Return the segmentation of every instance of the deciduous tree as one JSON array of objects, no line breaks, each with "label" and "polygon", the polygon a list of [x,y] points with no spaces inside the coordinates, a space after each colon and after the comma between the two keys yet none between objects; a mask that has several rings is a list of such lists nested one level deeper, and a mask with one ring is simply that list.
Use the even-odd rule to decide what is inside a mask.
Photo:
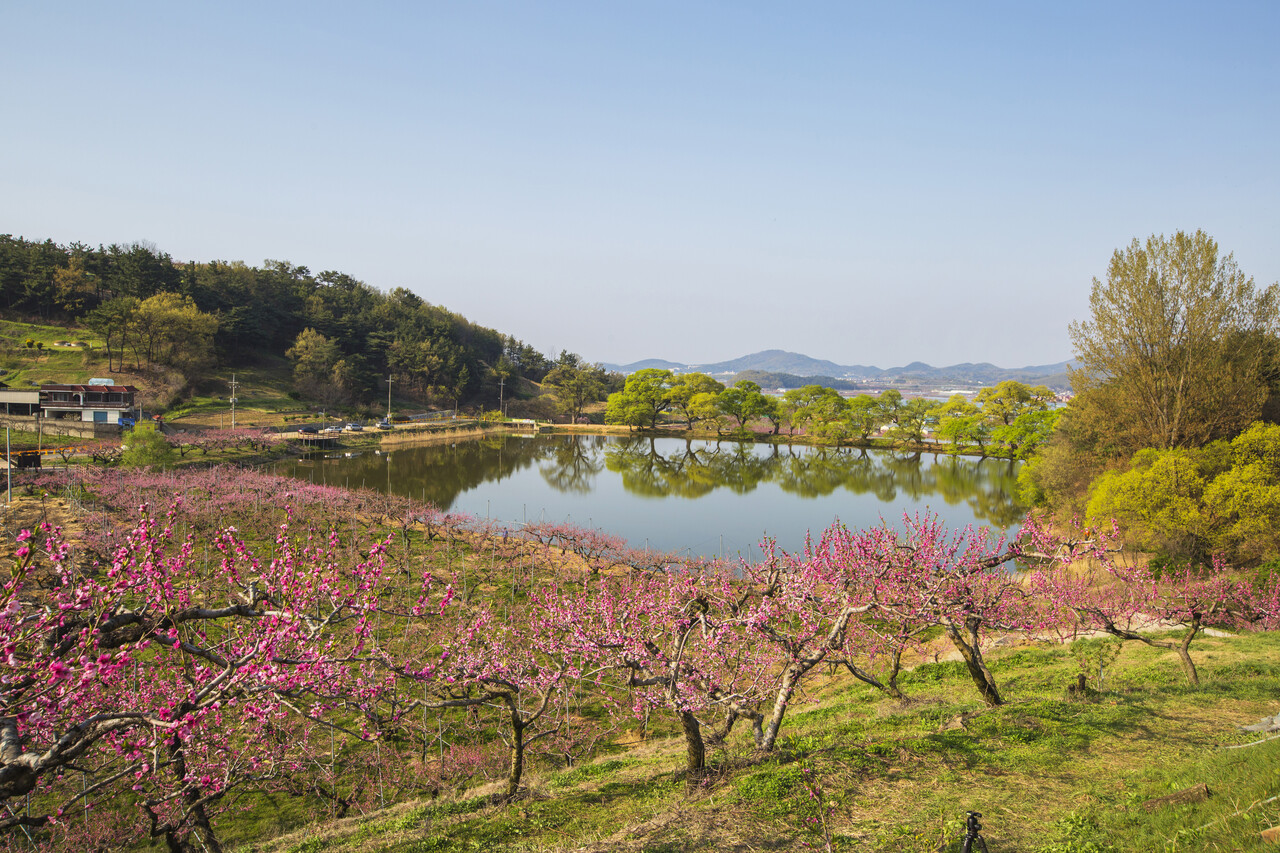
[{"label": "deciduous tree", "polygon": [[1048,408],[1054,397],[1053,392],[1046,386],[1028,386],[1023,383],[1012,380],[1005,380],[995,386],[981,389],[975,398],[975,402],[981,409],[984,416],[992,426],[1010,425],[1023,413],[1033,411],[1042,411]]},{"label": "deciduous tree", "polygon": [[720,410],[737,421],[739,429],[745,429],[749,422],[766,415],[771,407],[771,400],[765,396],[757,383],[747,380],[742,380],[719,394],[717,403]]},{"label": "deciduous tree", "polygon": [[132,297],[117,297],[102,304],[90,313],[86,319],[89,326],[94,332],[103,338],[108,361],[107,370],[123,369],[124,354],[133,337],[133,318],[138,308],[139,301]]},{"label": "deciduous tree", "polygon": [[717,395],[724,390],[724,385],[707,374],[694,372],[678,374],[671,382],[668,394],[672,409],[678,412],[684,417],[688,429],[692,429],[694,423],[707,417],[705,407],[698,406],[695,402],[702,395],[708,394]]},{"label": "deciduous tree", "polygon": [[94,808],[100,822],[132,808],[142,819],[114,827],[125,844],[161,838],[171,852],[222,851],[212,820],[229,796],[244,786],[272,787],[273,780],[302,775],[315,765],[310,733],[316,723],[344,727],[354,715],[336,710],[368,697],[346,665],[369,640],[383,565],[378,544],[367,559],[336,572],[335,540],[295,547],[286,529],[279,530],[275,559],[261,560],[229,530],[217,536],[218,557],[210,566],[195,557],[191,541],[177,541],[172,527],[145,516],[99,571],[78,566],[58,531],[20,535],[14,570],[0,592],[0,630],[6,662],[0,697],[0,829],[44,832],[56,849],[85,849],[68,837],[77,811]]},{"label": "deciduous tree", "polygon": [[815,383],[798,388],[790,389],[783,393],[781,407],[787,418],[789,427],[792,434],[798,429],[806,429],[808,424],[812,422],[818,414],[818,405],[832,396],[839,397],[838,393],[832,389]]},{"label": "deciduous tree", "polygon": [[1071,323],[1070,330],[1080,367],[1072,372],[1072,384],[1078,393],[1106,387],[1110,393],[1085,397],[1082,402],[1102,407],[1110,427],[1125,450],[1196,446],[1237,433],[1258,416],[1268,391],[1264,377],[1271,354],[1270,342],[1280,324],[1280,286],[1258,287],[1239,270],[1232,255],[1220,256],[1217,243],[1201,230],[1191,234],[1180,231],[1169,237],[1153,236],[1113,253],[1105,282],[1093,279],[1089,320]]},{"label": "deciduous tree", "polygon": [[163,291],[143,300],[132,315],[134,345],[148,365],[158,363],[182,368],[192,378],[212,361],[213,343],[218,326],[216,317],[200,311],[190,297]]},{"label": "deciduous tree", "polygon": [[930,425],[936,417],[936,412],[940,404],[936,401],[923,398],[914,398],[904,402],[897,410],[895,424],[892,434],[897,440],[910,444],[922,443]]},{"label": "deciduous tree", "polygon": [[990,439],[990,428],[979,407],[969,400],[962,394],[955,394],[938,409],[938,421],[937,436],[951,442],[959,450],[975,445],[985,457],[986,445]]},{"label": "deciduous tree", "polygon": [[1213,540],[1216,547],[1249,562],[1280,557],[1280,425],[1258,423],[1235,438],[1231,444],[1231,465],[1210,482],[1203,495],[1205,513],[1214,521]]},{"label": "deciduous tree", "polygon": [[672,403],[669,393],[675,375],[669,370],[650,368],[637,371],[627,376],[623,390],[609,395],[606,416],[606,423],[655,428],[660,415],[671,407]]},{"label": "deciduous tree", "polygon": [[129,432],[123,443],[124,449],[121,456],[121,464],[127,467],[164,468],[174,464],[175,452],[168,440],[155,425],[148,423],[139,423]]},{"label": "deciduous tree", "polygon": [[[1103,631],[1124,640],[1131,640],[1176,652],[1189,684],[1199,685],[1199,673],[1191,654],[1192,643],[1208,626],[1243,628],[1252,620],[1268,625],[1270,614],[1264,598],[1239,579],[1224,561],[1215,558],[1209,566],[1188,566],[1156,572],[1147,564],[1120,561],[1100,548],[1096,552],[1107,571],[1085,575],[1068,576],[1062,573],[1037,577],[1032,586],[1040,596],[1078,614],[1080,629]],[[1154,635],[1171,626],[1181,628],[1184,634],[1174,641]]]},{"label": "deciduous tree", "polygon": [[605,371],[599,364],[583,364],[575,357],[570,361],[563,360],[547,372],[543,380],[544,386],[548,387],[556,394],[557,408],[572,422],[576,422],[582,415],[584,409],[588,404],[598,401],[603,397],[605,388]]},{"label": "deciduous tree", "polygon": [[992,631],[1030,631],[1047,626],[1053,617],[1006,566],[1013,561],[1034,554],[1050,554],[1053,550],[1051,537],[1029,517],[1013,543],[972,528],[950,532],[935,515],[904,516],[902,532],[886,525],[833,538],[831,547],[856,586],[867,591],[872,610],[908,626],[906,637],[922,626],[939,626],[960,654],[981,698],[989,705],[1002,705],[1004,700],[982,652]]},{"label": "deciduous tree", "polygon": [[1024,411],[1008,426],[998,426],[990,432],[991,439],[1002,445],[1016,458],[1025,459],[1032,455],[1051,435],[1061,414],[1061,410]]}]

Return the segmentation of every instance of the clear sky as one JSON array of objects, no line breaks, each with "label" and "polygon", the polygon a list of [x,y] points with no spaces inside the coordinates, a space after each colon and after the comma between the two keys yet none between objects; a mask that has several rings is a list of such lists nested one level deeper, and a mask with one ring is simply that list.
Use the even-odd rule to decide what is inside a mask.
[{"label": "clear sky", "polygon": [[1104,275],[1111,252],[1136,237],[1203,228],[1262,285],[1280,279],[1279,3],[646,2],[119,3],[9,0],[0,9],[0,233],[94,245],[148,240],[181,261],[278,259],[347,273],[385,291],[398,286],[551,353],[574,350],[590,360],[622,363],[652,357],[696,364],[776,347],[848,364],[992,362],[1009,368],[1070,358],[1067,322],[1085,316],[1091,278]]}]

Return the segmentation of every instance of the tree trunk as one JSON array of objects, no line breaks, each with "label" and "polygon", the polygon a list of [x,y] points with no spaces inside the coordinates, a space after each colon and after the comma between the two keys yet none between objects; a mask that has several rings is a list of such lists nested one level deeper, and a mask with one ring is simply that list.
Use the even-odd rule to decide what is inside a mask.
[{"label": "tree trunk", "polygon": [[785,673],[776,698],[772,711],[763,731],[763,737],[760,743],[761,750],[772,751],[775,745],[779,730],[790,700],[800,680],[812,665],[793,664]]},{"label": "tree trunk", "polygon": [[524,725],[520,722],[518,713],[513,710],[512,717],[511,763],[507,783],[505,795],[505,800],[511,800],[515,798],[518,792],[523,770],[524,754]]},{"label": "tree trunk", "polygon": [[[15,799],[34,790],[39,779],[38,774],[32,769],[17,762],[23,752],[23,744],[18,732],[17,718],[12,716],[0,717],[0,764],[4,764],[0,771],[0,800]],[[0,696],[7,706],[11,700],[10,694],[6,692]]]},{"label": "tree trunk", "polygon": [[1201,629],[1200,618],[1194,617],[1192,622],[1177,649],[1185,673],[1190,684],[1197,687],[1200,683],[1197,670],[1189,652],[1189,648],[1193,640]]},{"label": "tree trunk", "polygon": [[978,622],[971,620],[966,623],[966,629],[969,635],[968,641],[954,624],[948,624],[947,633],[953,644],[961,654],[972,679],[984,702],[993,707],[1002,705],[1004,701],[1000,695],[993,677],[983,661],[978,640]]},{"label": "tree trunk", "polygon": [[843,661],[846,668],[855,678],[896,699],[906,698],[897,685],[897,680],[900,670],[900,652],[893,652],[892,665],[887,682],[882,682],[872,674],[847,660]]},{"label": "tree trunk", "polygon": [[713,743],[718,742],[722,742],[728,737],[740,715],[730,707],[726,712],[726,716],[724,726],[721,730],[712,732],[711,737]]},{"label": "tree trunk", "polygon": [[699,722],[693,714],[687,711],[680,711],[680,716],[686,742],[686,768],[692,780],[701,776],[705,768],[705,746],[702,736]]},{"label": "tree trunk", "polygon": [[1156,640],[1133,631],[1120,628],[1109,621],[1103,623],[1103,630],[1123,640],[1136,640],[1149,646],[1174,650],[1178,655],[1188,681],[1193,686],[1199,686],[1198,671],[1190,655],[1190,645],[1202,628],[1201,616],[1195,615],[1192,619],[1187,631],[1180,642],[1176,643],[1160,640]]},{"label": "tree trunk", "polygon": [[[181,795],[191,818],[191,822],[200,835],[204,849],[212,853],[223,853],[223,849],[215,834],[200,795],[199,789],[187,786]],[[164,832],[167,847],[174,853],[195,853],[196,847],[189,842],[187,835],[178,835],[179,820],[178,825],[170,824]],[[180,782],[186,779],[187,771],[184,752],[180,740],[175,736],[168,744],[168,752],[173,763],[172,772]]]},{"label": "tree trunk", "polygon": [[901,672],[901,649],[895,649],[891,654],[891,666],[887,681],[888,691],[890,696],[897,699],[906,699],[905,695],[898,686],[898,678]]}]

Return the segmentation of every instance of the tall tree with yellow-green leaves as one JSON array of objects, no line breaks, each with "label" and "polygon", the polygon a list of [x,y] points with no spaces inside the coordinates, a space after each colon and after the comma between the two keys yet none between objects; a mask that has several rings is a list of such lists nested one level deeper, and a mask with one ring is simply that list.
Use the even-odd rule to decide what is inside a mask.
[{"label": "tall tree with yellow-green leaves", "polygon": [[1231,254],[1221,255],[1217,243],[1202,231],[1178,232],[1169,237],[1152,236],[1113,253],[1105,281],[1093,280],[1088,321],[1071,323],[1070,332],[1080,367],[1070,375],[1081,408],[1095,408],[1114,433],[1115,446],[1130,453],[1142,448],[1192,447],[1236,434],[1257,418],[1267,397],[1274,338],[1280,325],[1280,286],[1259,287],[1239,269]]}]

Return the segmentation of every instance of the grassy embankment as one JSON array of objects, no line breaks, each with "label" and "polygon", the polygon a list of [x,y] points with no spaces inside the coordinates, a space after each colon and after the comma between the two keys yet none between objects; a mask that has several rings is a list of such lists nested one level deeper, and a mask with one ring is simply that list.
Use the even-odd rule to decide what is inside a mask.
[{"label": "grassy embankment", "polygon": [[[796,714],[777,756],[753,757],[746,740],[734,739],[715,755],[716,774],[705,787],[690,795],[679,772],[679,738],[621,739],[609,754],[569,770],[535,772],[528,796],[510,805],[493,805],[480,789],[442,800],[411,802],[345,821],[299,830],[267,842],[246,843],[239,849],[259,853],[345,853],[349,851],[645,851],[824,849],[823,818],[836,851],[958,851],[966,809],[981,811],[990,850],[1056,853],[1192,850],[1270,850],[1258,832],[1280,821],[1275,796],[1280,788],[1280,740],[1241,749],[1224,748],[1257,739],[1234,728],[1275,712],[1280,689],[1280,635],[1272,633],[1206,640],[1202,646],[1206,685],[1187,688],[1172,654],[1129,644],[1107,674],[1106,684],[1088,701],[1069,701],[1063,690],[1098,641],[1070,648],[1037,646],[999,656],[994,670],[1013,698],[1007,706],[990,710],[976,701],[958,662],[924,663],[903,678],[909,702],[886,700],[869,688],[834,679],[816,693],[809,710]],[[1203,782],[1213,795],[1205,802],[1147,810],[1143,802]]]},{"label": "grassy embankment", "polygon": [[[12,387],[29,387],[42,384],[79,383],[87,380],[87,373],[96,363],[101,341],[87,329],[47,325],[40,325],[0,320],[0,368],[4,371],[0,376],[0,381]],[[44,345],[38,349],[25,347],[27,339]]]}]

